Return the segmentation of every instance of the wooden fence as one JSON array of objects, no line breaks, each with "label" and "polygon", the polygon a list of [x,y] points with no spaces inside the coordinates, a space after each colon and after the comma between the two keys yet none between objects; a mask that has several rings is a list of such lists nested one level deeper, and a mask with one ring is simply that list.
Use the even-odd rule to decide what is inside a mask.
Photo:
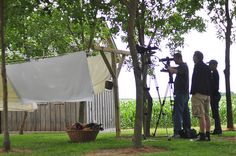
[{"label": "wooden fence", "polygon": [[[105,92],[97,95],[93,97],[93,102],[67,103],[51,103],[39,104],[37,110],[33,112],[28,112],[24,128],[23,131],[64,131],[66,127],[71,125],[72,123],[77,122],[87,123],[94,122],[103,124],[105,130],[111,129],[115,129],[115,110],[112,91],[105,91]],[[9,131],[19,131],[20,128],[23,121],[24,115],[25,112],[8,112],[9,126]],[[4,121],[2,117],[1,124]]]}]

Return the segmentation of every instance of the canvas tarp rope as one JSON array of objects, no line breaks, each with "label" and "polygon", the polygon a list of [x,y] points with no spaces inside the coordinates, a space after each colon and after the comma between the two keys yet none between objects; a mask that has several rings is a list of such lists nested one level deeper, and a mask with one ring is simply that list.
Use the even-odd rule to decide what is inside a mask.
[{"label": "canvas tarp rope", "polygon": [[17,94],[20,98],[23,104],[31,103],[52,102],[69,102],[90,101],[92,100],[93,94],[92,82],[90,77],[87,60],[85,52],[77,52],[75,53],[71,53],[67,55],[56,57],[38,60],[25,63],[8,65],[6,66],[7,70],[7,75],[9,80],[13,86]]}]

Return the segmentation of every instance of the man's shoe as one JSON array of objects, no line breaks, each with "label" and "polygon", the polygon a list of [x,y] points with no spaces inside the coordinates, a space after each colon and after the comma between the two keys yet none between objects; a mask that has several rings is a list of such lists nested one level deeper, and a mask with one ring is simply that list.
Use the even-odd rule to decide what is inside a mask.
[{"label": "man's shoe", "polygon": [[199,133],[199,137],[196,139],[194,140],[197,141],[207,141],[206,136],[206,134],[204,133]]},{"label": "man's shoe", "polygon": [[174,134],[171,138],[176,139],[178,139],[182,137],[178,134]]},{"label": "man's shoe", "polygon": [[210,134],[215,135],[221,135],[222,133],[222,131],[215,131],[215,130]]},{"label": "man's shoe", "polygon": [[211,140],[210,137],[210,132],[206,132],[206,138],[205,136],[206,141],[210,141]]}]

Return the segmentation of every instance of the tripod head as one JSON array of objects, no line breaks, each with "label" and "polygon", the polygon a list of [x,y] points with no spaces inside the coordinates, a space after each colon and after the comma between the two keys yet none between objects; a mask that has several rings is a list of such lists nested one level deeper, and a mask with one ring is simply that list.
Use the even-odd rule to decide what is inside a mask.
[{"label": "tripod head", "polygon": [[[151,50],[156,50],[159,48],[155,46],[153,47],[149,46],[147,47],[141,46],[137,44],[136,45],[137,52],[141,54],[146,52],[147,53],[153,51]],[[155,53],[154,51],[153,55]]]},{"label": "tripod head", "polygon": [[156,52],[152,50],[156,50],[159,48],[155,46],[153,47],[150,46],[146,47],[136,44],[136,46],[137,52],[141,54],[141,56],[144,56],[145,53],[147,57],[147,64],[152,64],[151,57],[152,56],[154,56],[152,55],[156,53]]},{"label": "tripod head", "polygon": [[167,83],[174,83],[173,80],[173,75],[169,72],[167,68],[170,66],[170,62],[175,60],[173,59],[175,58],[171,58],[167,57],[165,58],[159,59],[159,61],[163,63],[165,67],[166,68],[161,69],[161,72],[168,72],[169,76],[169,82]]}]

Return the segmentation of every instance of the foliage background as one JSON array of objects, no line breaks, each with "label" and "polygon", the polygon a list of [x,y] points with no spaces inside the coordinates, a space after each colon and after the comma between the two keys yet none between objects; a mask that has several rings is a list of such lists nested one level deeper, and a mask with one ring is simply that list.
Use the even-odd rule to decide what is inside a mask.
[{"label": "foliage background", "polygon": [[[135,112],[135,100],[131,99],[123,99],[120,101],[121,119],[121,128],[123,129],[134,128]],[[166,100],[165,104],[163,108],[164,111],[164,115],[161,115],[160,121],[158,125],[158,127],[165,128],[167,126],[168,128],[173,127],[172,118],[172,107],[169,100]],[[225,95],[222,95],[220,103],[219,102],[220,108],[219,112],[220,110],[221,123],[222,125],[226,125],[227,121],[226,99]],[[151,123],[151,128],[155,128],[158,117],[160,110],[160,104],[157,99],[154,99],[153,102],[152,118]],[[233,95],[232,98],[232,103],[234,118],[234,124],[236,121],[236,111],[235,107],[236,103],[236,95]],[[192,125],[192,127],[196,127],[198,126],[198,122],[196,118],[191,117]],[[189,100],[189,106],[191,112],[191,104]],[[211,124],[214,125],[214,121],[212,119]]]}]

